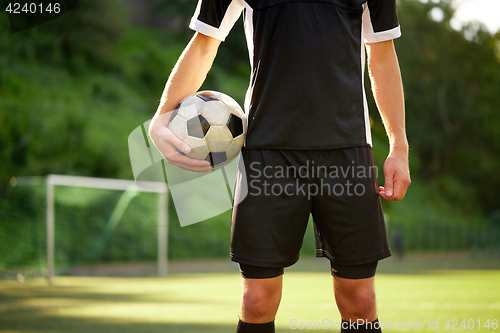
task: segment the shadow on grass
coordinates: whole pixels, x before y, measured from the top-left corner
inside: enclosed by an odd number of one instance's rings
[[[12,304],[30,299],[43,299],[47,300],[54,299],[64,299],[73,301],[94,302],[132,303],[142,302],[163,304],[172,302],[189,304],[194,302],[185,299],[180,291],[177,293],[170,291],[164,294],[160,297],[156,297],[153,293],[127,293],[127,290],[121,293],[113,292],[109,293],[105,292],[92,292],[92,289],[88,287],[50,286],[43,285],[37,286],[29,286],[29,288],[25,288],[21,285],[12,281],[14,288],[0,288],[0,309],[5,308],[8,303]],[[0,330],[2,326],[2,316],[0,311]]]
[[[0,317],[0,332],[44,332],[57,333],[80,332],[103,333],[156,333],[160,332],[173,333],[234,333],[236,329],[236,323],[233,325],[185,324],[163,323],[141,323],[124,321],[120,322],[114,320],[104,319],[100,320],[93,318],[60,317],[52,316],[41,316],[36,314],[31,311],[22,311],[14,313],[4,312]]]
[[[223,281],[231,280],[233,276],[217,275],[207,278],[198,276],[186,282],[181,274],[171,279],[131,278],[99,278],[65,277],[55,278],[55,286],[47,286],[42,278],[21,283],[14,281],[5,281],[0,284],[0,332],[89,332],[93,333],[116,332],[122,333],[135,332],[166,332],[170,333],[193,332],[234,332],[237,320],[237,315],[232,326],[233,317],[229,317],[227,322],[219,321],[212,325],[213,319],[208,311],[224,311],[233,307],[233,303],[226,304],[225,299],[232,297],[233,289],[239,288],[239,280],[235,279],[234,285],[213,291],[214,297],[207,296],[206,289]],[[236,300],[237,292],[233,292]],[[198,298],[198,293],[204,294]]]

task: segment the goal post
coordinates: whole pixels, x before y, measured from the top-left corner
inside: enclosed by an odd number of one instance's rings
[[[63,186],[80,187],[98,189],[124,191],[158,193],[158,226],[157,230],[158,234],[157,272],[159,276],[165,276],[167,272],[168,225],[168,220],[167,216],[168,212],[168,190],[166,184],[162,182],[140,182],[145,187],[140,187],[136,185],[135,181],[129,180],[86,177],[57,175],[48,175],[46,179],[46,243],[47,279],[49,284],[52,284],[52,280],[55,273],[54,258],[54,248],[55,238],[54,234],[55,226],[55,203],[54,186]]]

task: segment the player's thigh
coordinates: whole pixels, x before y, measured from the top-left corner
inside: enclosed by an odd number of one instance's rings
[[[259,297],[266,298],[281,298],[282,289],[282,285],[283,275],[281,275],[271,278],[261,278],[257,279],[251,278],[241,277],[242,283],[242,291],[243,295],[254,294]]]
[[[326,152],[321,157],[321,165],[331,165],[325,177],[316,180],[323,192],[313,198],[312,209],[312,215],[318,232],[317,236],[329,247],[328,251],[337,263],[348,265],[356,265],[380,260],[390,255],[382,209],[376,183],[376,176],[370,152],[368,147],[357,147],[353,148],[337,150]]]
[[[373,277],[361,279],[352,279],[333,276],[334,291],[336,295],[345,296],[353,298],[364,297],[370,297],[375,296],[375,283],[374,285],[375,278]]]
[[[300,191],[305,187],[306,180],[283,171],[290,167],[299,168],[295,164],[291,164],[292,157],[288,156],[292,153],[276,150],[244,150],[243,155],[246,171],[246,183],[248,187],[248,194],[242,201],[237,203],[233,210],[232,236],[231,243],[231,257],[233,261],[251,265],[269,267],[287,267],[297,262],[303,238],[307,225],[310,212],[311,202],[304,191]],[[238,189],[242,184],[237,184]]]

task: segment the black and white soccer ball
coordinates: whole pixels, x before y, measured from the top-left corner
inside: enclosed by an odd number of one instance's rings
[[[228,163],[238,155],[244,143],[246,131],[246,126],[245,115],[243,111],[236,101],[229,96],[220,92],[210,91],[202,91],[184,98],[179,105],[170,118],[169,129],[181,140],[191,147],[191,152],[187,156],[196,159],[209,161],[214,168],[222,166]]]

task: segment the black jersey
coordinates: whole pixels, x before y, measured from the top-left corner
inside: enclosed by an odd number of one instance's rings
[[[250,86],[246,96],[245,109],[248,119],[246,148],[318,149],[329,149],[371,145],[370,125],[364,87],[365,53],[364,44],[389,40],[401,36],[394,0],[200,0],[190,26],[194,30],[223,41],[242,12],[244,13],[245,27],[252,71]]]

